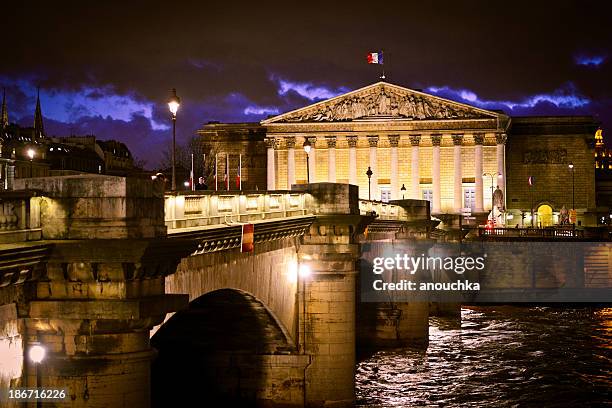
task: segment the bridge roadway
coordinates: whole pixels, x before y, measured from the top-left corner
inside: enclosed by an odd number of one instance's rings
[[[414,251],[413,243],[432,246],[433,223],[426,200],[403,200],[388,204],[359,200],[356,186],[327,183],[294,186],[291,191],[164,193],[162,185],[155,181],[95,175],[18,179],[15,191],[0,196],[0,389],[41,386],[67,388],[69,398],[54,405],[70,407],[113,407],[186,406],[188,399],[199,398],[208,403],[247,402],[262,406],[353,406],[357,341],[362,346],[427,346],[430,303],[412,301],[371,303],[359,302],[358,265],[366,266],[392,246],[399,251]],[[601,270],[602,285],[609,285],[609,246],[593,257]],[[254,224],[253,252],[241,252],[243,224]],[[35,365],[25,357],[34,345],[41,345],[48,351],[44,362]],[[458,303],[434,305],[436,311],[458,313]],[[516,271],[509,271],[500,282],[517,282]],[[2,402],[3,406],[21,406],[17,403]]]

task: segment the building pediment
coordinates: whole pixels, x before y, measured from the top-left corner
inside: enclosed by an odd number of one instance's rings
[[[464,104],[384,82],[379,82],[363,88],[302,108],[285,113],[262,121],[262,125],[278,123],[345,122],[379,120],[441,120],[464,119],[489,119],[498,118],[505,115]]]

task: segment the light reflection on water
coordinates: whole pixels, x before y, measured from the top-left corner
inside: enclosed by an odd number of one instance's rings
[[[453,318],[430,318],[430,343],[427,351],[404,349],[381,351],[358,364],[356,382],[357,406],[392,407],[585,407],[612,406],[612,308],[588,309],[573,309],[534,307],[492,306],[463,308],[461,324]]]

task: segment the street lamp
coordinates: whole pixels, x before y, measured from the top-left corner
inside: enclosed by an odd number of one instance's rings
[[[373,174],[373,173],[370,166],[368,166],[368,168],[366,172],[366,174],[368,178],[368,198],[370,202],[371,200],[371,177]]]
[[[30,160],[30,177],[33,177],[33,160],[35,156],[35,151],[33,148],[29,148],[26,153]]]
[[[172,115],[173,129],[172,154],[172,191],[176,191],[176,168],[175,164],[176,156],[176,147],[175,149],[176,141],[176,116],[178,109],[180,105],[180,98],[176,94],[176,90],[174,87],[172,90],[172,96],[168,102],[168,106],[170,111]]]
[[[575,210],[575,199],[574,201],[575,196],[574,191],[575,193],[574,182],[574,165],[571,161],[568,166],[572,174],[572,210]]]
[[[494,183],[494,178],[497,176],[501,176],[501,174],[497,172],[498,173],[485,173],[484,172],[483,177],[487,176],[491,177],[491,219],[493,222],[493,203]]]
[[[402,184],[402,186],[400,190],[401,190],[402,194],[402,199],[405,199],[405,194],[406,188],[404,184]]]
[[[308,185],[310,183],[309,174],[309,154],[311,150],[312,146],[308,139],[309,138],[306,138],[303,144],[303,148],[306,154],[306,158],[307,176],[307,181]]]

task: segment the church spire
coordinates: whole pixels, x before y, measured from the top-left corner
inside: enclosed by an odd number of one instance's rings
[[[8,112],[6,102],[5,88],[3,88],[3,95],[1,113],[1,122],[0,124],[2,128],[6,128],[9,124],[8,116]]]
[[[45,135],[43,123],[43,119],[40,102],[40,87],[37,87],[37,100],[35,113],[34,124],[34,132],[35,130],[34,141],[39,139],[44,138]]]

